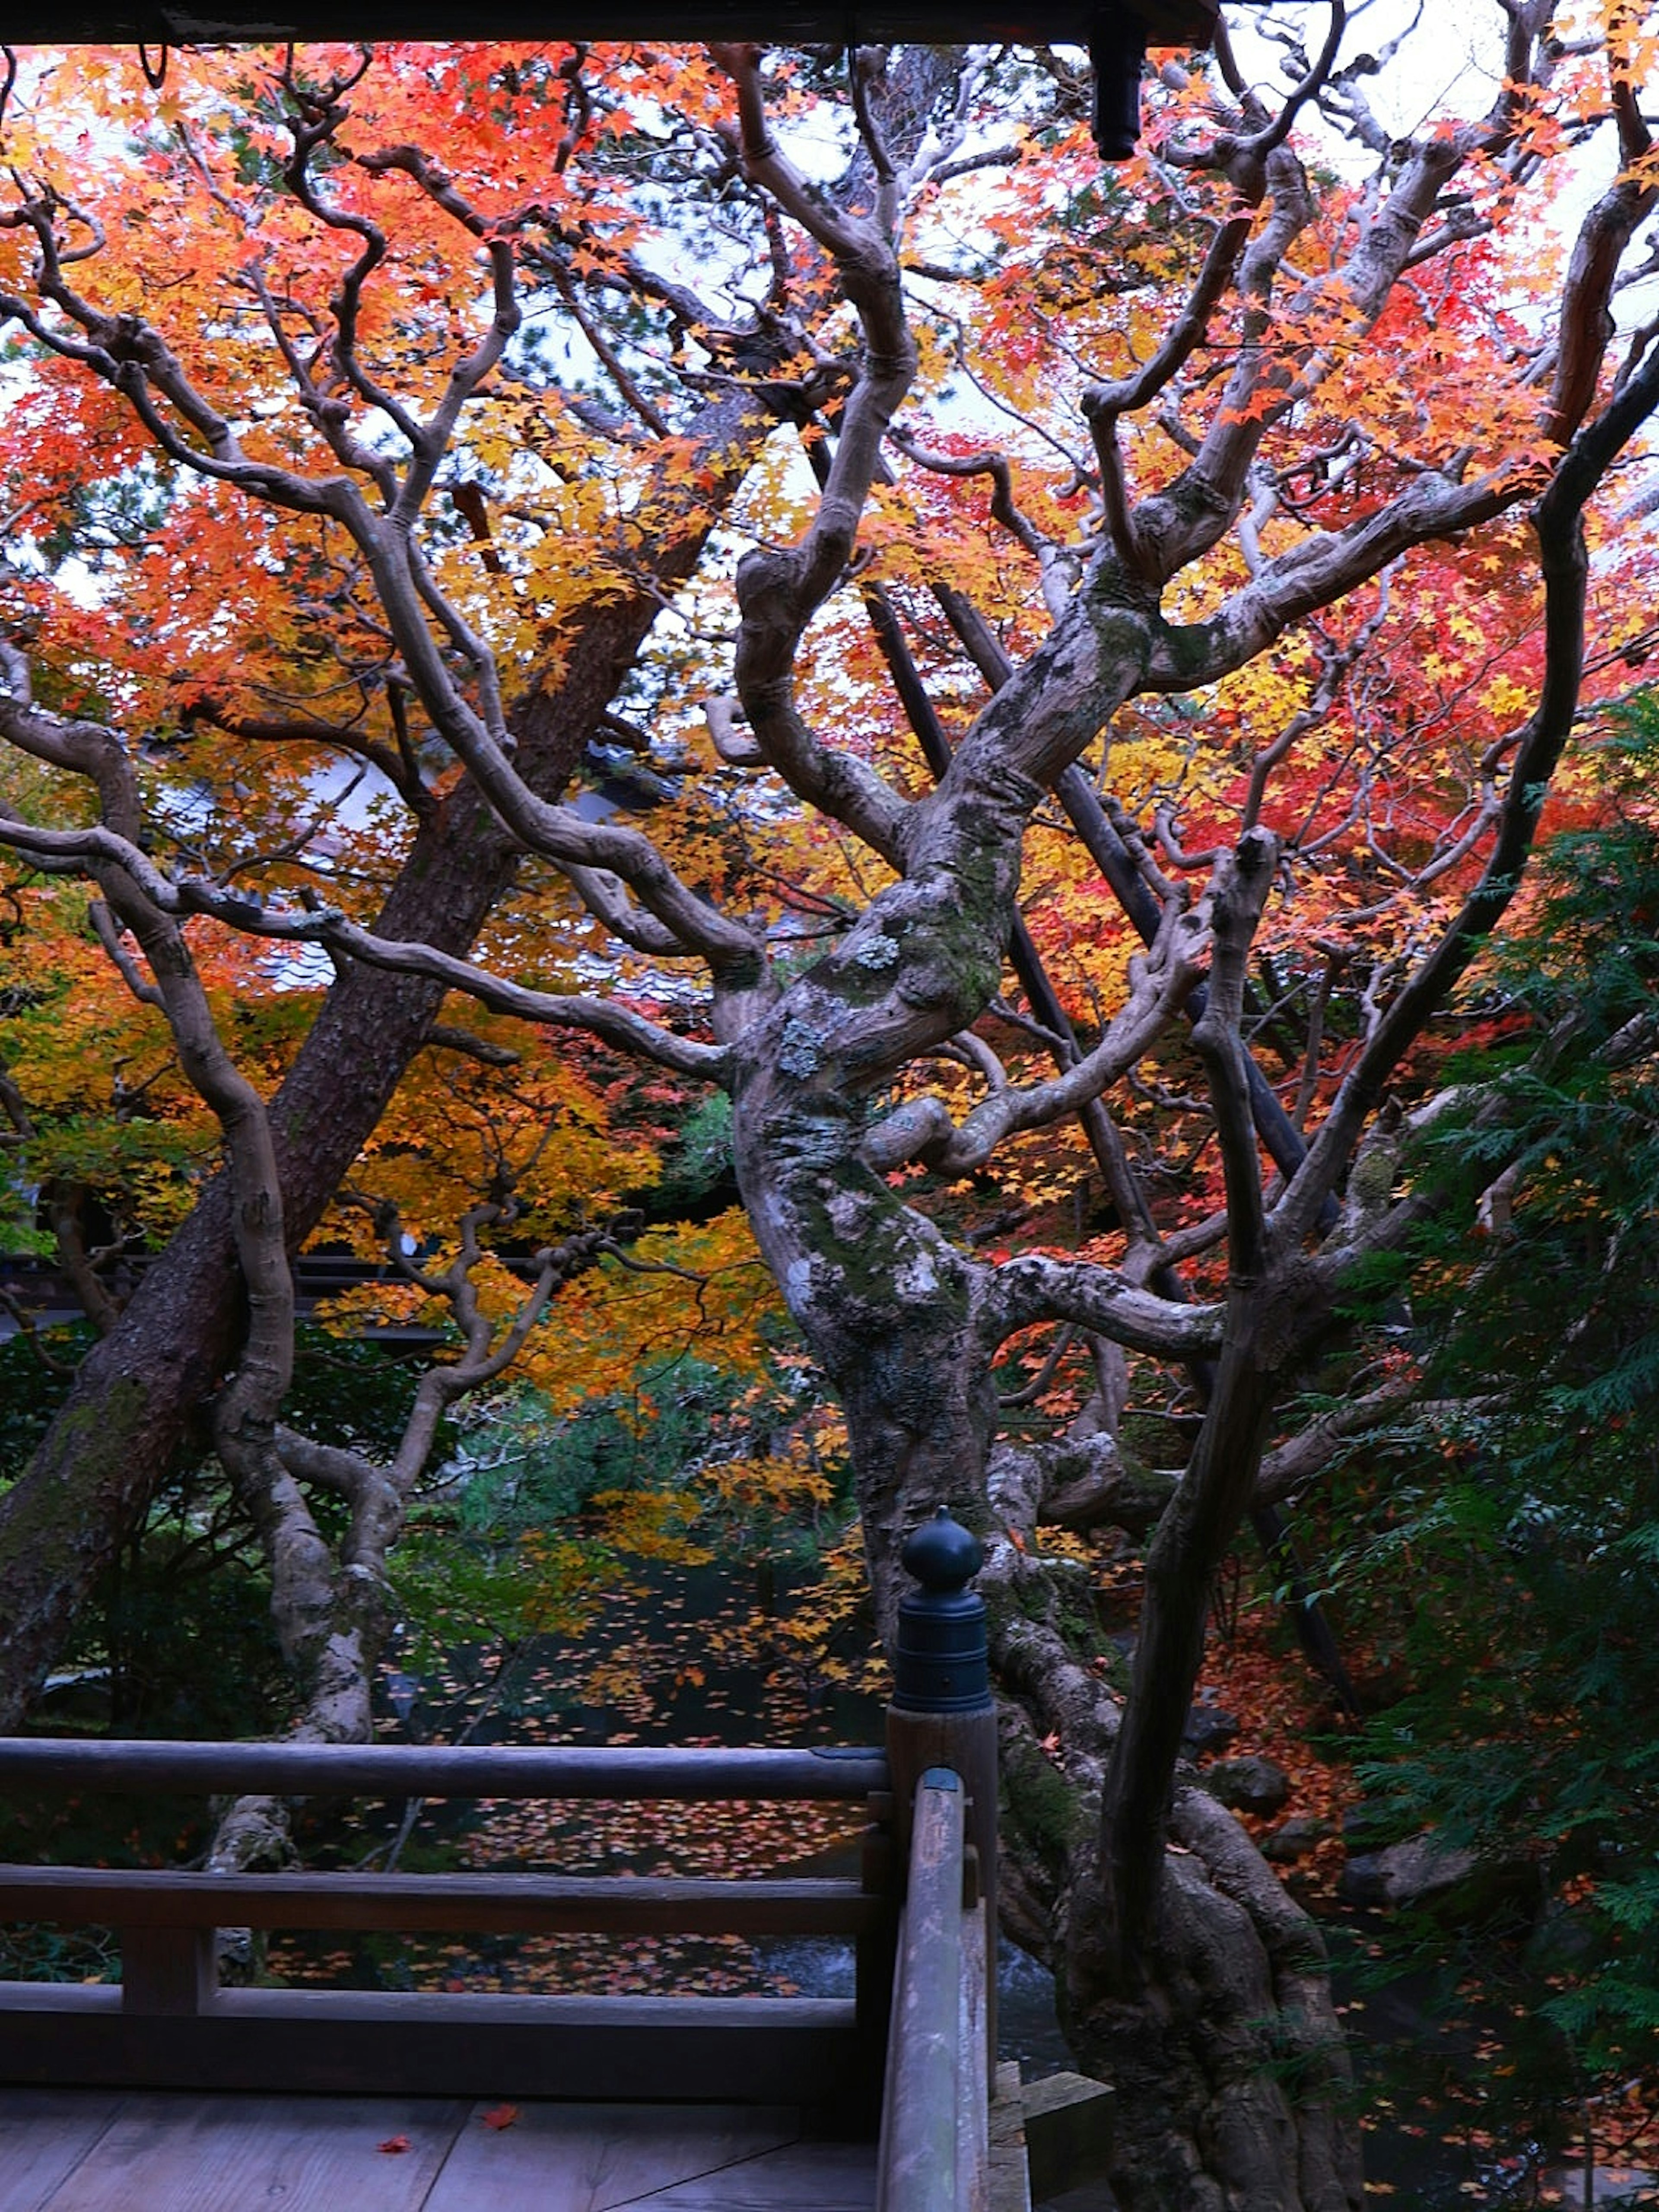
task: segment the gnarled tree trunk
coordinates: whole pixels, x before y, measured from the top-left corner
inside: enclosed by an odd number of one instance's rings
[[[240,1340],[240,1291],[226,1186],[216,1180],[142,1279],[119,1319],[82,1362],[67,1400],[23,1476],[0,1499],[0,1729],[15,1728],[106,1570],[219,1385]],[[429,1032],[446,988],[423,977],[344,963],[271,1108],[289,1254],[310,1236]],[[650,567],[649,586],[586,609],[567,639],[558,676],[532,682],[517,708],[519,774],[533,792],[554,799],[565,788],[661,607],[657,591],[686,577],[769,423],[762,407],[749,398],[724,397],[707,406],[696,434],[708,473],[697,489],[665,497],[653,514],[659,538],[634,554]],[[464,779],[422,821],[376,925],[380,935],[465,954],[512,883],[520,848],[471,779]]]

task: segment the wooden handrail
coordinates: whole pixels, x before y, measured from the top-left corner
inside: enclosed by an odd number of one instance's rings
[[[816,1749],[536,1746],[491,1747],[362,1746],[285,1742],[194,1742],[68,1738],[0,1737],[0,1785],[34,1784],[146,1794],[163,1790],[326,1796],[443,1796],[681,1801],[856,1801],[888,1787],[888,1760],[879,1749],[829,1747]]]
[[[966,1847],[966,1792],[959,1776],[937,1766],[922,1774],[915,1797],[907,1894],[900,1935],[878,2170],[878,2212],[965,2212],[985,2203],[988,2081],[985,2038],[983,1904],[973,1882],[974,1862]]]
[[[344,1872],[217,1875],[181,1870],[0,1866],[0,1920],[113,1927],[121,1948],[121,1986],[0,1983],[0,2080],[235,2087],[414,2088],[544,2096],[749,2100],[834,2109],[838,2122],[872,2113],[880,2071],[896,1907],[883,1838],[866,1834],[864,1879],[586,1876],[482,1870],[427,1875]],[[881,1751],[536,1747],[452,1748],[0,1738],[0,1786],[113,1790],[617,1801],[865,1802],[878,1821],[890,1805],[889,1760]],[[852,1936],[859,1954],[857,1998],[520,1996],[485,1992],[220,1988],[214,1930],[219,1927],[640,1935]]]
[[[0,1865],[0,1920],[74,1926],[212,1929],[220,1926],[360,1932],[601,1933],[610,1935],[862,1936],[876,1929],[889,1907],[851,1878],[562,1877],[532,1873],[471,1871],[448,1874],[368,1875],[343,1872],[215,1875],[186,1871]]]

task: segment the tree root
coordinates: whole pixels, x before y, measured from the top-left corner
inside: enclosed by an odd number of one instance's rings
[[[1080,1882],[1066,1912],[1068,1974],[1060,1982],[1062,2023],[1084,2065],[1117,2089],[1119,2124],[1112,2180],[1124,2212],[1358,2212],[1364,2196],[1351,2071],[1330,1994],[1324,1947],[1315,1924],[1287,1895],[1237,1822],[1200,1790],[1179,1786],[1144,1988],[1132,1996],[1096,1984],[1091,1972],[1090,1885]]]

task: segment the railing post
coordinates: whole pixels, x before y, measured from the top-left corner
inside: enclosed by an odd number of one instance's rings
[[[122,1962],[121,2002],[123,2012],[167,2016],[193,2016],[207,2010],[218,1990],[215,1930],[199,1928],[146,1925],[123,1927],[117,1930]]]
[[[860,2118],[866,2125],[878,2124],[884,2091],[896,1962],[900,1899],[904,1876],[896,1846],[892,1790],[872,1792],[869,1800],[870,1823],[864,1834],[861,1854],[861,1887],[866,1894],[882,1900],[884,1909],[878,1924],[858,1936],[855,1948],[855,1995],[857,2035],[861,2060]]]
[[[990,1692],[984,1603],[967,1586],[984,1560],[978,1540],[943,1508],[909,1536],[900,1558],[918,1587],[901,1600],[894,1668],[895,1688],[885,1723],[899,1868],[908,1866],[915,1791],[922,1773],[931,1767],[949,1768],[962,1778],[967,1795],[966,1835],[977,1856],[979,1892],[984,1899],[986,2081],[994,2081],[996,2051],[997,1736],[995,1711]]]

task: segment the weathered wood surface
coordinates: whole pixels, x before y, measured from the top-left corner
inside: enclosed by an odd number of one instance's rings
[[[775,2212],[775,2208],[799,2208],[799,2212],[872,2212],[875,2203],[875,2153],[872,2146],[832,2142],[800,2143],[664,2189],[648,2198],[650,2212]]]
[[[219,1992],[214,1931],[205,1928],[174,1929],[141,1925],[117,1925],[122,1966],[120,1986],[122,2011],[154,2015],[191,2016],[205,2011]]]
[[[924,1773],[915,1793],[904,1917],[900,1933],[879,2165],[879,2212],[977,2212],[968,2173],[971,2158],[958,2139],[975,2126],[966,2100],[984,2094],[983,2063],[968,2081],[960,2081],[963,2051],[964,1809],[966,1791],[956,1773],[935,1767]],[[973,1960],[982,1979],[982,1953]],[[982,2011],[975,2026],[982,2033]]]
[[[488,2127],[486,2101],[350,2097],[312,2099],[0,2090],[0,2212],[228,2212],[277,2201],[286,2212],[613,2212],[648,2203],[655,2212],[869,2212],[874,2200],[873,2149],[868,2145],[804,2141],[799,2115],[787,2109],[521,2105],[509,2127]],[[406,2149],[380,2148],[403,2137]]]
[[[623,2115],[599,2106],[573,2108],[526,2106],[510,2130],[496,2131],[477,2124],[463,2128],[423,2212],[549,2212],[568,2206],[574,2212],[600,2212],[687,2180],[696,2180],[797,2142],[800,2129],[788,2110],[750,2110],[734,2106],[639,2108]]]
[[[747,2100],[864,2115],[872,2111],[882,2021],[865,1990],[863,2043],[853,2002],[798,1999],[593,1997],[301,1990],[216,1990],[210,1936],[216,1926],[356,1930],[854,1937],[866,1955],[890,1941],[891,1897],[854,1879],[591,1877],[489,1872],[388,1876],[343,1873],[215,1876],[178,1870],[0,1867],[0,1920],[113,1926],[121,1942],[122,1987],[0,1984],[0,2081],[141,2087],[481,2094],[490,2088],[523,2097]],[[554,1747],[513,1748],[137,1742],[0,1738],[0,1784],[153,1790],[722,1801],[827,1799],[868,1805],[883,1795],[889,1771],[883,1752]]]
[[[908,1860],[917,1785],[929,1768],[945,1768],[958,1775],[965,1787],[964,1829],[966,1844],[977,1854],[979,1887],[988,1901],[988,1921],[995,1924],[999,1842],[998,1723],[995,1709],[988,1698],[983,1709],[936,1713],[889,1705],[886,1723],[886,1747],[891,1778],[894,1844],[902,1865]],[[983,1999],[988,2047],[997,2047],[994,1954],[989,1958]]]
[[[364,1746],[283,1742],[199,1742],[0,1736],[0,1784],[152,1794],[160,1791],[336,1796],[437,1796],[662,1801],[857,1801],[888,1786],[888,1761],[881,1750],[836,1747],[810,1749],[605,1747]],[[0,37],[4,32],[4,0],[0,0]]]
[[[1112,2158],[1115,2098],[1112,2088],[1091,2078],[1065,2070],[1024,2086],[1020,2092],[1021,2116],[1027,2151],[1027,2168],[1032,2193],[1040,2199],[1091,2186],[1104,2194]]]
[[[0,1865],[0,1920],[138,1929],[236,1927],[392,1931],[592,1932],[617,1935],[859,1936],[875,1929],[886,1912],[884,1899],[865,1893],[857,1881],[830,1878],[567,1877],[510,1873],[370,1875],[337,1873],[214,1875],[177,1871]]]
[[[988,1987],[986,1904],[982,1898],[962,1912],[962,1954],[958,1997],[956,2088],[958,2108],[957,2203],[962,2212],[989,2212],[989,2113],[995,2073],[995,2054],[987,2045],[986,1991]]]
[[[568,2100],[731,2100],[844,2109],[859,2106],[866,2071],[850,1999],[531,1996],[267,1989],[223,1990],[197,2016],[142,2015],[123,2008],[118,1986],[0,1984],[0,2081],[253,2089],[271,2086],[323,2093],[359,2088],[431,2095],[447,2093]]]
[[[0,2212],[34,2212],[49,2203],[59,2185],[78,2166],[104,2134],[121,2100],[117,2094],[36,2089],[0,2089]]]
[[[989,2212],[1033,2212],[1024,2131],[1019,2063],[1013,2061],[1000,2061],[994,2069],[994,2094],[988,2113],[987,2195]]]

